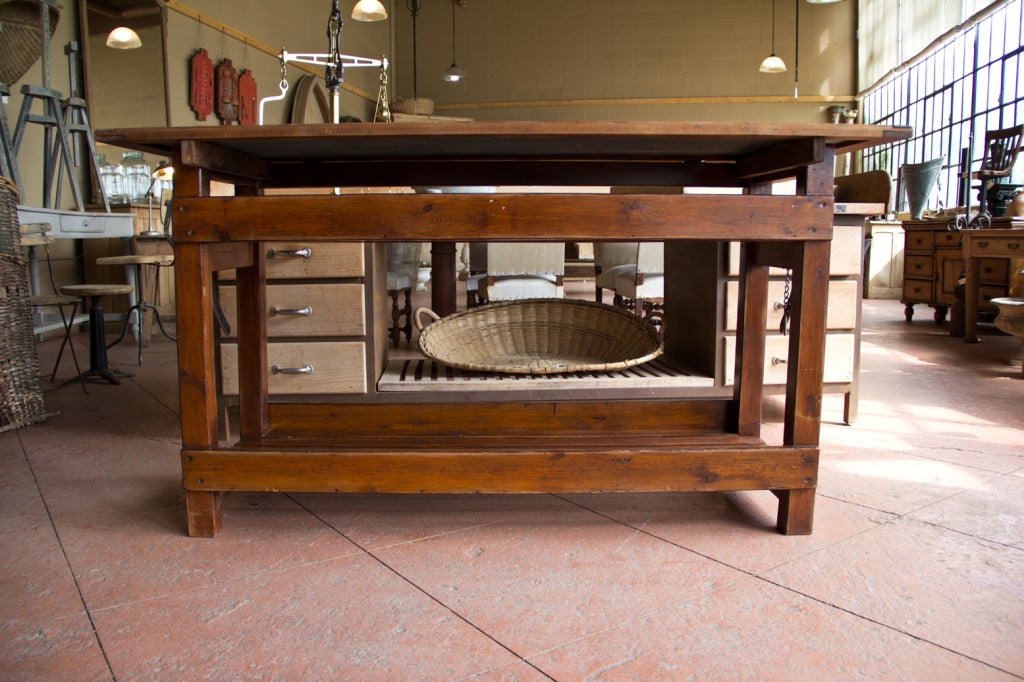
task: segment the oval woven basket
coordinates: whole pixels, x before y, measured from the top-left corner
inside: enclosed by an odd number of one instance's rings
[[[664,345],[661,336],[650,323],[628,312],[597,302],[568,299],[526,299],[487,304],[441,318],[426,308],[419,308],[414,316],[417,327],[421,329],[419,345],[425,355],[439,362],[461,369],[519,374],[546,374],[586,371],[613,371],[644,363],[661,355]],[[421,314],[428,314],[437,321],[424,328]]]
[[[41,28],[42,24],[39,3],[35,1],[19,0],[0,0],[0,37],[0,82],[13,86],[33,65],[42,56],[43,38]],[[56,7],[48,7],[50,38],[54,35],[60,16],[60,9]]]

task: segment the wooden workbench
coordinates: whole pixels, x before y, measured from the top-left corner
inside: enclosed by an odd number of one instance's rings
[[[172,156],[176,168],[174,210],[183,478],[190,535],[212,536],[220,529],[220,495],[230,490],[421,493],[506,493],[770,489],[779,497],[778,527],[783,533],[811,533],[817,471],[826,303],[833,211],[834,154],[907,138],[910,129],[836,124],[475,122],[431,125],[365,124],[112,130],[96,133],[102,142]],[[380,317],[380,242],[424,241],[442,245],[474,240],[529,241],[666,241],[666,364],[687,366],[679,381],[662,386],[625,380],[575,389],[569,376],[552,389],[525,382],[523,389],[407,392],[377,386],[388,362]],[[365,392],[308,400],[269,395],[266,241],[297,241],[366,243],[366,381]],[[769,445],[760,437],[768,266],[793,270],[783,442]],[[687,194],[400,194],[263,196],[262,188],[397,186],[637,186],[745,187],[745,195]],[[229,269],[237,271],[239,439],[218,439],[216,273]],[[724,268],[706,264],[724,262],[724,242],[742,241],[734,385],[725,382],[721,333]],[[434,248],[434,309],[454,310],[454,259]],[[770,196],[770,182],[796,176],[798,196]],[[209,197],[212,179],[236,183],[235,197]],[[695,282],[687,276],[699,264],[707,274]]]

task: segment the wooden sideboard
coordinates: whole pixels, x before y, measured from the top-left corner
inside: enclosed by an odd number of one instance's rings
[[[834,154],[907,138],[910,129],[854,125],[706,123],[476,122],[431,125],[366,124],[113,130],[96,132],[104,142],[173,156],[175,168],[174,222],[183,478],[190,535],[213,536],[221,525],[220,497],[231,490],[420,493],[520,493],[606,491],[772,490],[779,498],[778,527],[783,533],[811,533],[816,485],[832,223]],[[269,241],[362,243],[371,262],[383,241],[422,241],[441,245],[479,241],[666,241],[666,353],[649,377],[629,373],[515,382],[458,374],[424,361],[399,373],[387,356],[386,321],[372,262],[363,298],[368,321],[360,338],[368,352],[366,392],[304,399],[272,394]],[[765,442],[761,429],[770,266],[793,271],[783,432],[779,442]],[[236,271],[239,438],[218,438],[217,379],[217,274]],[[691,325],[692,313],[706,314],[723,328],[725,277],[694,281],[685,263],[730,241],[740,242],[735,374],[728,378],[721,360],[722,336]],[[543,194],[264,195],[263,188],[280,187],[500,185],[552,187]],[[745,194],[569,194],[558,187],[600,185],[742,187]],[[433,259],[434,296],[454,301],[455,264]],[[770,196],[771,182],[796,176],[798,196]],[[213,178],[234,180],[236,197],[210,197]]]
[[[993,228],[982,230],[968,230],[963,232],[962,255],[965,266],[965,322],[964,339],[970,343],[977,342],[977,313],[981,300],[990,300],[985,298],[986,271],[992,266],[988,265],[993,260],[1005,265],[1009,271],[1011,263],[1017,259],[1024,259],[1024,219],[1019,218],[993,220]]]
[[[934,320],[938,325],[944,322],[949,311],[957,302],[956,287],[963,275],[965,266],[961,248],[962,235],[972,230],[959,231],[950,229],[947,221],[924,220],[920,221],[904,221],[905,242],[903,295],[901,299],[905,306],[905,319],[912,322],[914,304],[925,304],[934,308]],[[975,311],[996,312],[995,307],[988,303],[989,299],[1007,295],[1009,281],[1009,263],[1000,258],[984,258],[979,263],[979,287],[976,294]],[[951,335],[962,335],[962,325],[951,325]],[[995,228],[1003,224],[1007,219],[997,218],[992,221]]]

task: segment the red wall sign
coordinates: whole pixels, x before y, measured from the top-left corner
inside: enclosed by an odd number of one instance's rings
[[[230,59],[223,59],[216,69],[216,109],[217,115],[221,120],[222,124],[228,125],[238,121],[238,106],[239,102],[238,83],[238,75]]]
[[[214,70],[212,61],[209,57],[206,49],[201,48],[193,56],[191,60],[191,75],[190,104],[195,113],[198,120],[205,121],[208,115],[213,112],[214,96]]]
[[[246,69],[240,74],[238,83],[239,103],[239,115],[238,120],[241,125],[256,125],[257,83],[251,71]]]

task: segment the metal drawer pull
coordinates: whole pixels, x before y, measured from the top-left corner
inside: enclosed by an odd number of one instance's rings
[[[268,257],[270,258],[290,256],[294,257],[311,258],[312,254],[311,248],[305,246],[305,248],[290,250],[285,250],[269,249],[267,253]]]
[[[1019,242],[1008,242],[1006,247],[1010,250],[1016,250],[1020,248],[1021,243]]]
[[[773,305],[774,310],[782,310],[786,308],[785,303],[780,301],[776,301]]]
[[[312,374],[314,370],[312,364],[308,364],[303,367],[279,367],[275,365],[271,367],[271,374]]]
[[[771,359],[771,364],[774,366],[781,364],[785,364],[787,363],[787,359],[776,357],[778,356],[773,356]]]
[[[299,309],[279,309],[276,307],[271,307],[270,312],[271,316],[283,315],[300,316],[311,316],[313,312],[311,306],[307,306]]]

